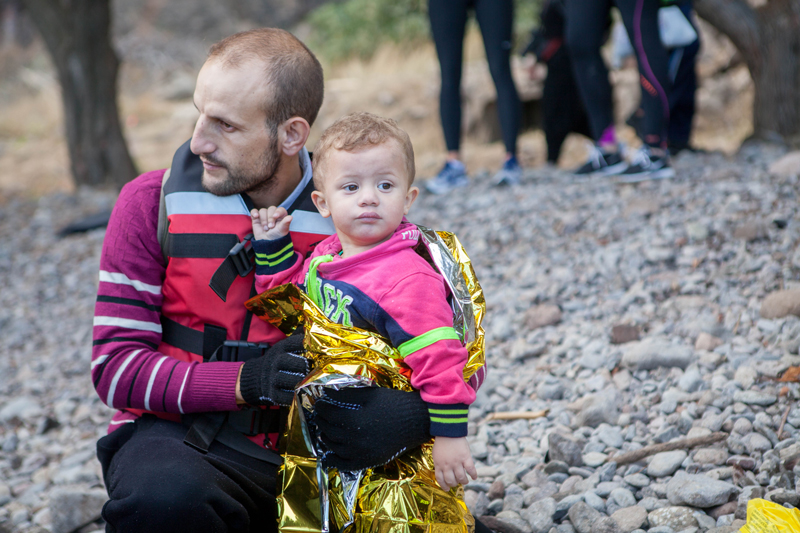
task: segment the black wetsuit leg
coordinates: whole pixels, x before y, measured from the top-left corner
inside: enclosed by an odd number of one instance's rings
[[[429,0],[429,15],[432,33],[440,65],[441,76],[440,113],[442,127],[448,151],[458,151],[460,147],[461,107],[460,85],[462,72],[463,50],[463,42],[468,11],[470,4],[470,0]]]
[[[475,7],[476,18],[482,34],[488,65],[497,91],[497,106],[500,125],[504,144],[508,153],[516,154],[517,138],[520,126],[521,105],[512,76],[510,62],[510,54],[512,46],[513,16],[513,0],[475,0]]]
[[[571,59],[575,81],[589,117],[593,139],[597,141],[608,126],[612,125],[614,120],[613,112],[612,91],[606,66],[599,51],[607,34],[610,0],[569,0],[564,3],[566,18],[565,32],[567,49]]]
[[[670,115],[668,140],[669,148],[679,150],[689,146],[693,118],[695,111],[695,97],[697,86],[697,79],[695,65],[701,42],[697,39],[686,47],[675,49],[670,54],[670,70],[672,82],[672,90],[670,96]],[[689,20],[692,21],[691,8],[691,2],[685,2],[679,6]],[[673,75],[673,62],[677,63]]]
[[[615,0],[636,56],[640,75],[640,83],[642,91],[641,107],[644,112],[642,123],[643,141],[650,146],[666,148],[670,111],[669,104],[671,85],[668,75],[668,55],[660,40],[658,22],[659,0]]]

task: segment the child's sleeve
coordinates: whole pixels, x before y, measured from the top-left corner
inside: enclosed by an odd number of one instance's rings
[[[403,356],[405,362],[412,370],[411,385],[421,391],[422,399],[427,402],[431,420],[431,434],[435,436],[460,437],[467,435],[468,405],[475,400],[475,390],[464,381],[463,372],[468,356],[467,350],[463,347],[453,327],[453,312],[447,300],[447,294],[443,281],[433,273],[417,272],[402,279],[381,298],[376,309],[375,325],[378,330],[386,335]]]
[[[255,285],[257,293],[288,283],[294,283],[298,284],[303,281],[304,263],[302,256],[294,250],[291,233],[281,238],[274,240],[253,240],[253,246],[256,266]]]

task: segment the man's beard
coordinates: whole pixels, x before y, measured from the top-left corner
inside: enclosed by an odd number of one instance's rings
[[[215,181],[207,180],[204,170],[202,185],[205,190],[217,196],[228,196],[243,193],[265,192],[275,186],[275,177],[281,166],[280,152],[278,148],[278,135],[271,135],[269,144],[259,158],[252,165],[245,167],[232,165],[209,155],[204,155],[203,160],[222,167],[227,171],[228,175],[224,181]]]

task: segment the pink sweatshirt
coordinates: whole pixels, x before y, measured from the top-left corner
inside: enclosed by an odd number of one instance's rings
[[[411,384],[421,391],[421,396],[428,404],[431,417],[431,434],[435,436],[460,437],[467,434],[467,406],[474,401],[476,384],[466,384],[462,376],[468,354],[453,330],[453,312],[447,300],[448,290],[442,277],[413,248],[418,243],[419,231],[414,224],[403,222],[390,239],[370,250],[345,258],[339,255],[342,249],[338,236],[332,235],[321,242],[306,261],[292,250],[291,238],[255,241],[256,261],[256,288],[259,293],[279,285],[291,282],[299,285],[317,301],[326,316],[335,322],[377,332],[390,340],[391,344],[400,351],[412,371]],[[307,278],[312,263],[316,265],[317,284]]]

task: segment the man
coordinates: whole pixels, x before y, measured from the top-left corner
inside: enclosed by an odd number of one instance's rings
[[[334,229],[313,208],[310,157],[304,146],[323,99],[323,72],[313,53],[287,32],[274,29],[260,29],[233,35],[213,45],[198,78],[193,100],[200,114],[191,141],[177,150],[166,182],[164,169],[144,174],[123,187],[111,218],[103,248],[94,325],[92,380],[103,402],[116,409],[108,434],[98,442],[98,453],[110,499],[102,509],[108,531],[268,531],[276,529],[276,472],[281,458],[273,451],[286,411],[277,408],[290,403],[294,386],[309,371],[300,336],[288,337],[248,313],[242,303],[254,294],[249,241],[249,208],[281,205],[294,215],[291,230],[295,249],[304,255]],[[331,464],[350,471],[376,465],[430,438],[427,409],[419,394],[378,388],[344,391],[316,414],[322,436],[332,451]]]

